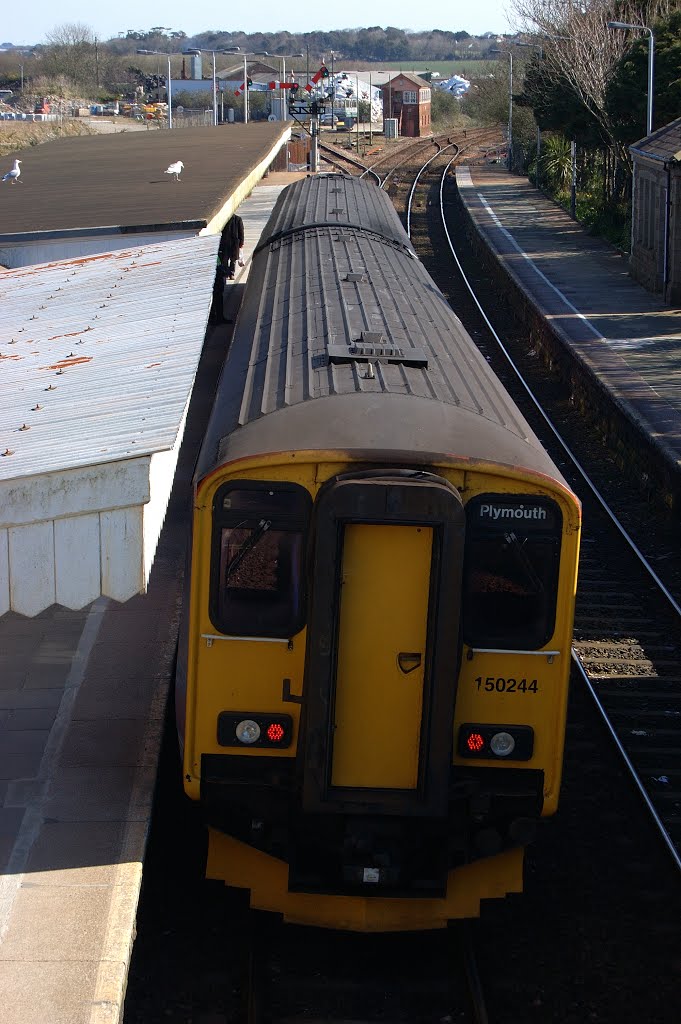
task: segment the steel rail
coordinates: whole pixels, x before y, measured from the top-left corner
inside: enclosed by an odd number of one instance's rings
[[[451,165],[460,151],[459,143],[449,143],[448,145],[440,148],[440,150],[425,162],[415,176],[408,198],[407,203],[406,232],[411,239],[411,212],[413,196],[419,180],[421,176],[433,161],[439,157],[448,149],[454,147],[457,149],[457,153],[447,165],[447,170]]]

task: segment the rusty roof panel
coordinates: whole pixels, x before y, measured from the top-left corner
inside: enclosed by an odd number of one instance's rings
[[[7,271],[0,275],[0,481],[131,458],[172,448],[178,435],[200,357],[211,300],[219,236],[209,236],[154,244]]]

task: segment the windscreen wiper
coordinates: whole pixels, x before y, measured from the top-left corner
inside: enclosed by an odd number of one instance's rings
[[[527,554],[520,543],[515,533],[511,532],[509,533],[504,533],[504,538],[513,552],[534,588],[534,592],[540,594],[544,594],[544,584],[536,572]]]
[[[225,579],[225,584],[228,583],[231,577],[247,556],[251,552],[271,526],[271,521],[263,519],[259,522],[258,526],[248,538],[243,543],[238,550],[227,568]]]

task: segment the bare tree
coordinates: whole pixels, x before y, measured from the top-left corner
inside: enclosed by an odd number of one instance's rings
[[[88,26],[82,23],[65,23],[54,28],[46,34],[47,43],[43,52],[43,73],[49,76],[64,76],[76,84],[86,85],[95,84],[99,85],[99,44],[94,31]]]
[[[666,16],[675,5],[674,0],[652,0],[640,3],[624,0],[616,4],[611,0],[583,0],[577,4],[572,0],[510,0],[510,9],[520,31],[530,34],[543,52],[542,71],[549,79],[560,78],[567,83],[613,145],[624,162],[628,164],[628,153],[617,140],[605,108],[606,85],[631,41],[631,33],[609,29],[607,21],[615,19],[633,24],[650,25],[656,20]]]

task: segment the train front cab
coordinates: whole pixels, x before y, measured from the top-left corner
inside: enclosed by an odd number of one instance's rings
[[[289,921],[360,930],[402,930],[445,926],[448,919],[478,915],[480,899],[522,890],[523,849],[540,817],[555,811],[560,783],[579,532],[579,508],[573,496],[559,484],[536,477],[433,466],[430,472],[386,468],[360,471],[348,464],[308,462],[297,452],[294,465],[246,465],[212,474],[201,486],[195,514],[184,771],[188,795],[201,800],[210,835],[207,875],[251,891],[251,906],[282,913]]]

